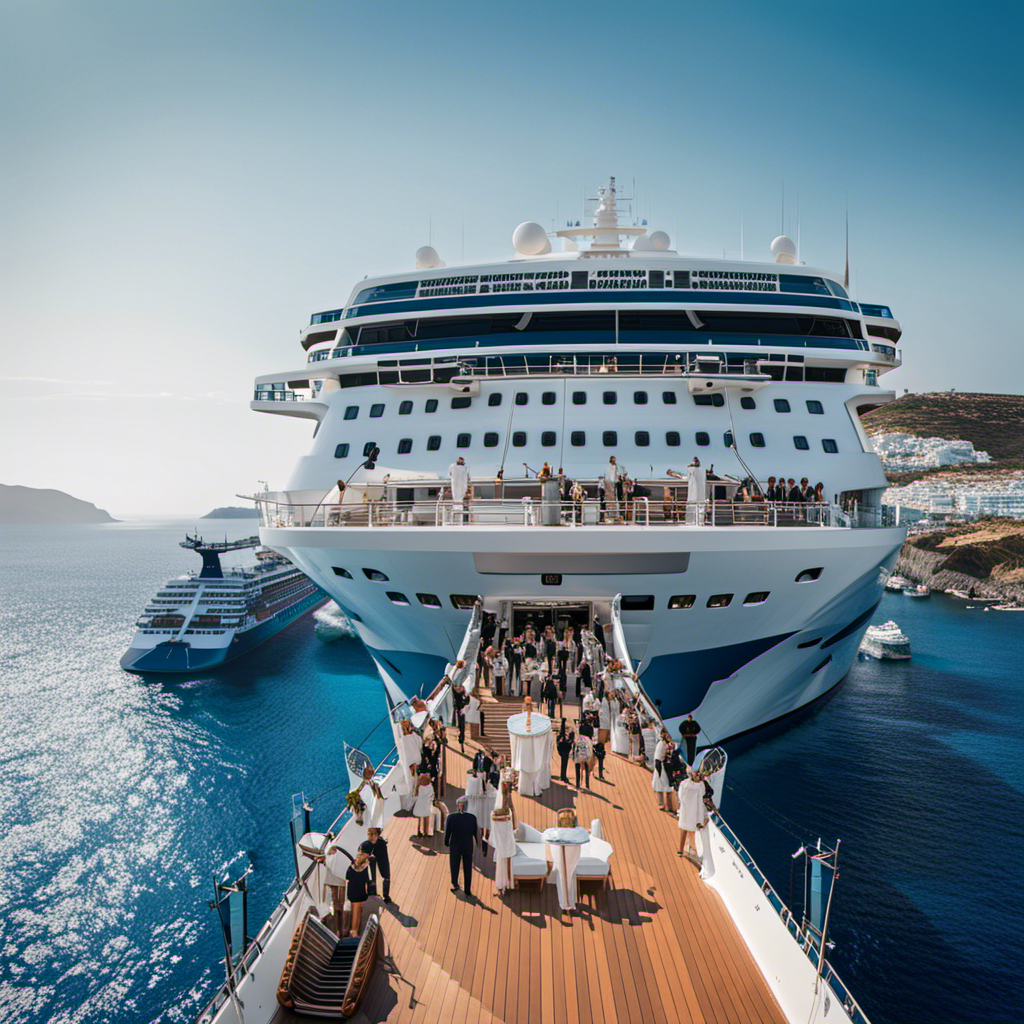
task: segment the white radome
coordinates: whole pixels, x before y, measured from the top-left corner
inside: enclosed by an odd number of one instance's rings
[[[512,240],[515,251],[521,255],[528,256],[544,255],[551,252],[551,246],[546,231],[543,226],[535,222],[524,222],[517,227],[513,233]]]
[[[645,234],[636,238],[632,246],[632,251],[651,251],[654,247],[649,236]]]
[[[784,235],[780,235],[771,242],[770,249],[772,255],[776,257],[781,255],[795,257],[797,252],[795,244],[792,239]]]
[[[438,252],[430,245],[420,247],[415,254],[416,267],[419,269],[425,269],[436,268],[445,266],[444,262],[440,259]]]
[[[653,250],[662,251],[668,250],[670,246],[670,237],[665,231],[654,231],[650,236],[650,245]]]

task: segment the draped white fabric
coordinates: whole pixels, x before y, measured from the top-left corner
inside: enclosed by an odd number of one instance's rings
[[[687,493],[686,522],[691,525],[702,525],[703,519],[697,504],[706,501],[706,471],[704,467],[690,465],[687,470]]]
[[[422,743],[422,739],[419,734],[414,732],[409,734],[399,736],[397,742],[397,750],[402,769],[400,776],[396,783],[396,789],[401,794],[411,794],[414,781],[410,768],[419,764]]]
[[[507,722],[511,745],[511,764],[519,773],[519,792],[525,796],[537,796],[550,785],[550,771],[553,734],[550,719],[545,715],[533,711],[530,732],[526,732],[527,715],[523,713],[511,717]]]
[[[591,839],[590,835],[585,828],[549,828],[543,833],[547,860],[555,865],[557,872],[556,880],[559,903],[562,910],[570,910],[577,903],[575,876],[583,845]]]
[[[680,782],[678,789],[679,801],[679,809],[678,816],[680,829],[693,832],[704,820],[706,814],[703,802],[704,786],[702,782],[694,781],[688,776]]]
[[[516,844],[511,820],[498,821],[492,820],[491,827],[490,841],[495,861],[495,887],[500,891],[510,888],[512,884],[512,859],[515,854]]]

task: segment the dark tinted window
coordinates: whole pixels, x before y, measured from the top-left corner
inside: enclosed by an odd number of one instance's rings
[[[586,435],[585,431],[572,431],[570,437],[571,446],[578,447],[586,446]]]
[[[440,449],[441,443],[441,437],[438,435],[430,435],[428,438],[426,447],[428,451],[436,451]]]
[[[707,608],[718,608],[730,606],[733,596],[732,594],[720,594],[713,595],[707,600]]]
[[[650,440],[650,436],[648,431],[637,431],[635,434],[635,444],[638,446],[649,446]]]
[[[602,437],[604,446],[613,447],[617,445],[617,432],[613,430],[608,431],[604,431]]]
[[[646,405],[648,401],[648,394],[644,391],[636,391],[633,395],[634,404],[641,405]]]
[[[723,441],[724,445],[728,448],[732,447],[734,443],[733,435],[731,431],[726,431],[723,436]]]
[[[334,566],[332,567],[334,575],[344,578],[348,579],[352,579],[352,575],[349,571],[341,567]]]
[[[668,605],[668,609],[687,609],[693,607],[696,599],[694,595],[676,595],[669,598]]]
[[[820,578],[823,571],[823,567],[816,567],[803,570],[795,578],[795,582],[800,583],[814,581]]]
[[[756,409],[756,403],[753,397],[747,396],[742,396],[740,402],[741,408],[751,410]]]
[[[542,405],[554,405],[556,402],[556,393],[551,391],[542,392]]]
[[[363,568],[362,571],[365,577],[369,580],[379,582],[386,582],[390,579],[386,574],[379,570],[368,568]]]
[[[370,406],[370,418],[379,418],[383,415],[385,407],[384,403],[376,403]]]
[[[412,438],[404,438],[399,441],[397,449],[398,454],[409,454],[412,450]]]
[[[368,458],[376,445],[376,441],[368,441],[364,444],[363,453],[363,457]]]
[[[441,607],[441,602],[437,595],[425,593],[417,593],[417,597],[421,604],[428,607],[439,608]]]
[[[620,606],[623,611],[641,611],[654,610],[654,599],[653,595],[622,595]]]
[[[335,458],[344,458],[348,456],[350,447],[348,443],[341,443],[336,446],[335,451]]]
[[[680,446],[681,440],[680,433],[676,431],[668,431],[666,434],[666,446],[676,447]]]
[[[471,440],[471,433],[459,433],[457,436],[456,446],[459,448],[466,448],[470,446]]]
[[[407,597],[400,592],[392,591],[386,592],[388,598],[396,605],[408,606],[410,603]]]
[[[709,434],[704,431],[698,431],[695,436],[696,444],[699,446],[708,446],[710,442]]]
[[[496,432],[485,432],[483,440],[484,447],[496,447],[499,442],[499,434]]]
[[[432,413],[436,412],[438,405],[438,399],[427,399],[425,403],[425,413]]]
[[[610,404],[608,405],[616,404],[617,400],[617,393],[613,391],[605,391],[603,394],[603,400],[604,404]]]
[[[541,435],[541,445],[547,447],[552,447],[556,445],[556,432],[552,431],[544,431]]]
[[[459,409],[470,408],[472,400],[470,396],[459,396],[451,398],[451,409]]]
[[[461,610],[468,610],[473,608],[478,599],[477,595],[453,594],[449,597],[454,608]]]
[[[812,414],[823,414],[823,404],[818,400],[807,400],[806,404],[808,412]]]
[[[529,396],[527,392],[517,392],[515,395],[515,404],[518,406],[524,406],[528,404]]]
[[[344,415],[344,420],[354,420],[358,415],[359,407],[354,405],[346,407]]]
[[[777,398],[774,401],[774,407],[776,412],[782,413],[786,413],[790,412],[790,404],[787,399]]]
[[[809,450],[809,443],[807,437],[802,435],[795,435],[793,438],[794,445],[797,450]]]
[[[575,391],[572,395],[572,401],[574,405],[582,405],[586,404],[587,396],[585,391]]]
[[[765,447],[765,442],[764,435],[759,432],[752,432],[749,436],[750,443],[752,447],[761,448]]]
[[[667,391],[662,393],[662,398],[663,404],[670,405],[677,404],[677,396],[675,392]]]
[[[694,394],[693,399],[694,403],[699,406],[708,406],[721,407],[725,404],[723,395],[719,392],[710,393]]]
[[[827,438],[822,440],[822,444],[823,450],[827,453],[834,454],[839,452],[837,442],[833,439]]]
[[[403,400],[399,406],[399,415],[407,415],[411,414],[413,408],[413,404],[411,400]]]
[[[763,603],[769,598],[769,592],[753,592],[746,596],[743,603],[745,605],[755,605]]]
[[[523,431],[515,431],[512,435],[512,445],[516,447],[524,447],[527,442],[527,434]]]
[[[501,405],[503,396],[501,392],[492,392],[488,398],[488,405],[492,407]]]

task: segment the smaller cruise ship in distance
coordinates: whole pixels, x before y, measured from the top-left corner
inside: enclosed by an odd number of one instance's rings
[[[327,597],[315,583],[282,556],[268,549],[257,550],[255,566],[223,570],[219,557],[226,552],[258,547],[261,541],[255,536],[233,541],[206,543],[197,535],[180,542],[182,547],[198,552],[203,558],[202,570],[173,579],[150,601],[137,623],[137,632],[119,664],[132,672],[179,673],[209,670],[237,657],[271,637]]]
[[[892,619],[881,625],[875,625],[869,626],[859,648],[862,653],[880,660],[909,660],[911,656],[910,641]]]

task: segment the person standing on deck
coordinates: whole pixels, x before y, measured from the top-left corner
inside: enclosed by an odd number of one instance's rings
[[[493,675],[494,683],[494,693],[499,696],[504,693],[504,681],[507,675],[509,666],[506,658],[500,649],[494,652],[491,659],[490,666]]]
[[[453,688],[453,709],[455,714],[458,731],[458,738],[461,749],[464,753],[466,719],[465,710],[469,702],[464,686],[460,683]]]
[[[462,521],[463,503],[469,489],[470,471],[463,456],[459,456],[455,463],[451,464],[448,470],[453,504],[453,510],[458,512],[459,521]]]
[[[457,811],[447,817],[444,841],[449,850],[451,878],[452,883],[451,891],[456,894],[459,890],[459,869],[461,864],[463,875],[464,890],[468,898],[472,899],[471,886],[472,886],[473,856],[478,834],[477,820],[475,816],[467,812],[467,798],[461,795],[457,800]]]
[[[694,720],[691,712],[680,726],[680,734],[686,745],[686,759],[688,764],[692,766],[695,759],[697,738],[701,730],[700,725]]]
[[[555,715],[555,705],[558,699],[559,693],[558,688],[553,677],[548,676],[545,680],[540,696],[546,702],[548,717],[553,719]]]
[[[368,831],[368,838],[360,845],[360,850],[368,854],[370,858],[370,892],[376,895],[376,885],[378,873],[382,882],[382,899],[385,904],[391,904],[390,894],[391,876],[387,841],[383,838],[381,828],[371,827]]]
[[[556,747],[560,760],[560,780],[567,784],[571,783],[567,774],[568,761],[573,751],[575,741],[575,732],[567,726],[567,720],[564,716],[561,721],[561,726],[557,736]]]
[[[608,520],[618,515],[617,492],[621,486],[620,482],[622,470],[616,463],[616,457],[612,455],[606,468],[603,479],[603,485],[605,504],[605,518]]]
[[[573,745],[573,759],[575,764],[576,786],[580,788],[581,771],[585,776],[586,789],[590,789],[590,778],[591,764],[594,757],[594,750],[591,738],[583,734],[583,725]]]
[[[678,856],[683,857],[693,841],[694,856],[697,855],[695,838],[697,829],[702,828],[707,816],[704,804],[705,789],[702,777],[691,769],[684,778],[678,787],[679,805],[678,817],[680,834]]]
[[[370,880],[369,870],[370,854],[360,850],[346,871],[347,897],[350,903],[352,915],[350,937],[358,937],[360,933],[362,909],[368,895]]]

